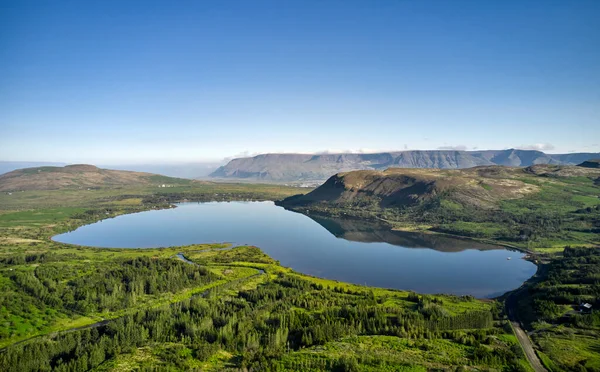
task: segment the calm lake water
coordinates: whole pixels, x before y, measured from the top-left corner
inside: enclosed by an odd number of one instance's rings
[[[151,248],[206,243],[226,242],[257,246],[282,264],[300,272],[325,278],[380,287],[412,290],[422,293],[450,293],[459,295],[468,294],[478,297],[495,297],[518,287],[536,272],[535,265],[522,259],[523,254],[496,246],[432,235],[395,232],[376,224],[347,219],[313,218],[278,207],[271,202],[212,202],[208,203],[184,203],[173,209],[143,212],[104,220],[54,237],[59,242],[89,246],[112,248]]]

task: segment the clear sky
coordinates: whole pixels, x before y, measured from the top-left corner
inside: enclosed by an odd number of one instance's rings
[[[600,0],[478,1],[426,1],[330,1],[41,1],[5,0],[0,3],[0,160],[15,160],[108,163],[207,161],[245,154],[278,152],[362,151],[451,148],[469,149],[538,148],[549,152],[600,151]]]

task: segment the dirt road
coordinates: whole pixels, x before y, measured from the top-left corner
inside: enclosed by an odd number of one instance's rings
[[[521,345],[530,364],[536,372],[547,372],[534,350],[533,344],[527,334],[523,329],[519,320],[516,303],[516,299],[518,295],[523,289],[521,288],[509,295],[506,300],[506,307],[509,320],[515,332],[516,337]]]

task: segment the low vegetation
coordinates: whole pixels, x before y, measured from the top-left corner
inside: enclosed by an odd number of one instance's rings
[[[566,247],[563,253],[563,257],[555,259],[542,267],[538,276],[527,287],[519,298],[520,311],[521,317],[531,330],[533,339],[539,347],[541,359],[550,371],[600,371],[600,289],[600,248],[576,248]],[[592,305],[588,310],[585,304]]]
[[[312,214],[345,215],[366,219],[384,220],[397,229],[426,230],[495,241],[525,249],[546,252],[558,251],[568,244],[593,246],[600,243],[600,170],[574,166],[543,166],[539,165],[526,168],[482,167],[458,170],[410,169],[390,169],[384,172],[360,171],[337,174],[320,187],[305,195],[293,196],[282,201],[280,205],[303,212],[309,210]]]

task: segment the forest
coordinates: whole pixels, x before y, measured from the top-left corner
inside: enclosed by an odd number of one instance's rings
[[[33,271],[16,271],[9,277],[14,283],[33,298],[37,299],[53,309],[76,313],[83,313],[113,311],[128,307],[133,304],[139,296],[168,292],[175,293],[184,288],[204,285],[215,279],[215,275],[202,268],[194,268],[180,261],[172,260],[158,260],[147,257],[136,257],[138,258],[116,260],[109,265],[95,265],[94,270],[83,275],[69,279],[72,274],[65,269],[64,265],[51,263],[37,266]],[[11,307],[10,298],[3,298],[0,306]]]
[[[254,266],[266,273],[257,275],[262,280],[253,287],[244,288],[242,281],[232,281],[179,302],[143,310],[89,328],[61,333],[5,348],[0,354],[0,364],[8,371],[79,371],[105,367],[123,357],[146,347],[156,350],[157,345],[163,345],[149,363],[141,363],[142,370],[157,367],[180,369],[201,369],[212,364],[216,368],[245,368],[254,371],[289,370],[354,370],[368,367],[374,369],[412,366],[392,349],[377,357],[355,353],[339,356],[321,352],[310,358],[301,351],[315,350],[332,342],[360,336],[378,337],[389,336],[414,342],[415,347],[426,349],[438,341],[447,341],[450,346],[463,351],[462,355],[447,360],[450,365],[495,366],[510,370],[523,370],[521,350],[517,344],[505,342],[510,331],[497,304],[485,305],[470,297],[442,296],[426,296],[408,292],[386,291],[332,282],[324,284],[279,266],[254,247],[233,248],[226,257],[213,252],[189,253],[190,257],[208,267],[187,264],[172,258],[152,260],[148,258],[114,262],[121,268],[72,283],[81,286],[74,297],[84,299],[87,306],[99,306],[112,289],[122,286],[123,298],[151,290],[155,284],[157,290],[173,291],[189,282],[200,284],[211,279],[210,265]],[[160,269],[165,273],[151,285],[147,274]],[[47,275],[51,287],[60,276],[55,273]],[[140,274],[131,277],[132,267],[140,267]],[[225,360],[217,360],[222,353],[232,356]],[[63,299],[64,307],[76,306]],[[37,286],[31,285],[23,288],[28,292]],[[240,263],[240,257],[252,260]]]

